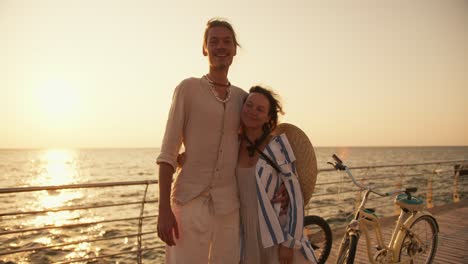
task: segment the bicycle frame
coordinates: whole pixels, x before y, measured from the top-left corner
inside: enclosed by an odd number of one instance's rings
[[[346,231],[347,235],[355,235],[359,238],[362,232],[366,238],[367,252],[369,261],[374,264],[379,263],[408,263],[412,260],[408,260],[403,262],[398,262],[400,249],[406,235],[410,230],[411,225],[421,216],[426,215],[433,217],[428,211],[414,211],[400,207],[400,213],[388,245],[385,245],[379,220],[372,210],[371,212],[365,208],[370,193],[374,193],[380,196],[389,196],[398,193],[404,192],[406,190],[397,190],[383,194],[376,191],[369,187],[363,185],[357,182],[347,167],[344,167],[344,169],[354,184],[358,186],[362,191],[364,190],[359,207],[355,210],[353,219],[348,225]],[[369,233],[368,226],[372,226],[374,229],[377,241],[377,251],[373,256],[372,253],[371,239]],[[413,234],[417,240],[421,241],[414,232]]]

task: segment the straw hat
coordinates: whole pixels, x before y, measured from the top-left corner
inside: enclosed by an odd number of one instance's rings
[[[315,187],[318,172],[316,156],[312,145],[306,134],[300,128],[288,123],[280,123],[277,127],[274,132],[275,135],[279,135],[285,133],[296,157],[296,166],[299,180],[303,193],[304,203],[307,204],[311,197]]]

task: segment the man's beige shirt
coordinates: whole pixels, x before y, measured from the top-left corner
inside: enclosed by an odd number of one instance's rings
[[[181,82],[175,89],[160,154],[156,163],[166,162],[176,168],[178,164],[176,160],[182,144],[184,144],[186,156],[184,164],[173,185],[172,194],[172,200],[182,205],[203,193],[209,193],[213,200],[215,214],[225,214],[231,212],[239,207],[238,193],[235,175],[238,153],[238,134],[240,122],[240,114],[246,92],[235,86],[230,86],[231,92],[230,100],[225,105],[216,99],[206,78],[190,78]]]

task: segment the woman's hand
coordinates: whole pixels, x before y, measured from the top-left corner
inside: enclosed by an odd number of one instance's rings
[[[273,203],[281,203],[281,210],[280,215],[283,215],[287,213],[287,211],[290,201],[288,193],[284,184],[284,181],[280,186],[279,190],[277,192],[271,201]]]
[[[293,262],[293,248],[289,248],[284,246],[280,244],[278,248],[279,264],[292,264]]]

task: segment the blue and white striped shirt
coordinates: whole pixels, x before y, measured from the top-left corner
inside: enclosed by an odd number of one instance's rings
[[[285,133],[273,138],[266,147],[263,152],[282,170],[280,174],[261,156],[256,165],[256,176],[259,218],[260,231],[263,247],[267,248],[272,246],[281,244],[287,247],[301,250],[307,260],[313,263],[317,261],[310,243],[303,237],[304,203],[301,188],[297,176],[297,172],[295,166],[295,157]],[[277,192],[283,182],[288,192],[290,202],[286,215],[280,215],[280,203],[271,204],[271,201]]]

